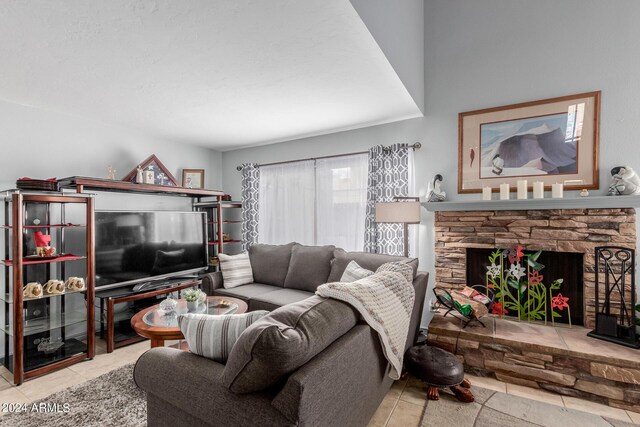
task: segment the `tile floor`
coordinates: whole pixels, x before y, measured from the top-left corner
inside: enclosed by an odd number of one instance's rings
[[[134,362],[149,348],[149,342],[145,341],[115,350],[112,354],[107,354],[104,341],[96,339],[96,355],[92,361],[86,361],[41,377],[25,382],[20,387],[12,386],[12,375],[4,367],[0,371],[0,403],[28,403],[34,400],[40,399],[74,385],[96,377],[102,374],[126,364]],[[395,382],[368,425],[375,427],[404,427],[419,426],[426,401],[426,389],[420,381],[414,378]],[[490,378],[467,376],[474,385],[549,403],[626,421],[640,425],[640,413],[626,411],[575,398],[562,396],[531,388],[504,383]]]
[[[415,427],[419,426],[426,402],[426,389],[420,381],[412,377],[403,381],[397,381],[387,395],[369,423],[369,427]],[[614,408],[588,401],[571,397],[562,396],[537,389],[505,383],[491,378],[478,377],[467,375],[472,384],[481,387],[564,407],[591,413],[640,425],[640,413]]]

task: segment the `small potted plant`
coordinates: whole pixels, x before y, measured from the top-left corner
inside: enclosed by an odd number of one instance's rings
[[[199,289],[195,288],[191,288],[182,291],[182,297],[186,300],[187,304],[187,308],[188,312],[196,312],[199,303],[204,299],[206,300],[206,294]]]

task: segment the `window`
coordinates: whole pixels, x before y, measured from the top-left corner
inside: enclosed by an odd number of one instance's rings
[[[368,154],[359,154],[261,167],[260,174],[259,199],[260,199],[258,233],[260,243],[281,244],[293,241],[309,245],[324,245],[333,244],[346,250],[363,250],[364,242],[364,228],[366,211]]]

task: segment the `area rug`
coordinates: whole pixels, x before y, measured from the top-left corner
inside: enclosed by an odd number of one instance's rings
[[[139,427],[146,426],[146,399],[143,391],[137,388],[133,380],[133,364],[129,364],[100,376],[24,406],[25,412],[10,413],[0,417],[0,427],[61,427],[72,426],[95,427],[115,426],[124,427]]]
[[[472,386],[472,390],[476,399],[473,403],[460,403],[448,390],[440,392],[440,401],[428,401],[421,422],[421,427],[434,426],[481,427],[531,427],[535,426],[554,427],[567,427],[571,426],[590,427],[633,427],[633,424],[580,411],[566,408],[521,397]]]

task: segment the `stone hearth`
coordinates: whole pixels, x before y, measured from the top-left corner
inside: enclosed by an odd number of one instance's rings
[[[640,411],[640,351],[587,337],[588,328],[580,327],[567,328],[561,327],[554,328],[531,323],[514,321],[491,317],[482,318],[487,328],[477,325],[461,328],[463,322],[450,316],[444,317],[437,313],[428,327],[428,344],[440,347],[457,355],[464,364],[466,372],[481,376],[490,376],[505,382],[543,389],[564,395],[584,398],[611,406],[633,411]]]
[[[584,262],[583,276],[584,314],[584,326],[589,329],[595,328],[595,248],[599,246],[620,246],[636,249],[636,214],[634,208],[590,209],[573,209],[523,210],[442,211],[435,212],[435,251],[436,285],[448,288],[460,288],[468,284],[466,277],[466,248],[508,248],[520,244],[528,250],[537,250],[582,253]]]

